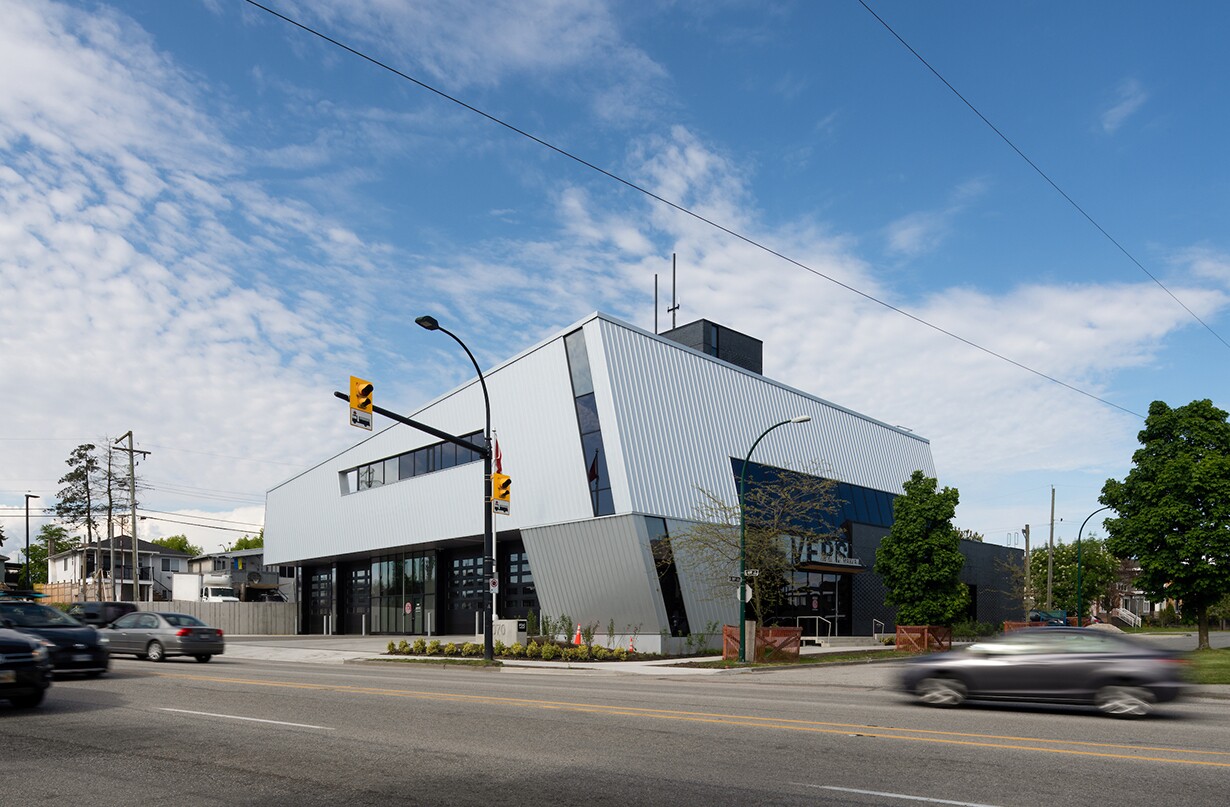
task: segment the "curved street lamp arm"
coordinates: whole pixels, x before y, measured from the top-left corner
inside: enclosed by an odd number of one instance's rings
[[[1110,505],[1099,508],[1088,515],[1082,523],[1077,536],[1077,579],[1076,584],[1077,606],[1077,623],[1078,627],[1083,617],[1083,606],[1081,586],[1082,578],[1082,563],[1081,540],[1083,532],[1085,526],[1092,517],[1098,513],[1112,508]]]

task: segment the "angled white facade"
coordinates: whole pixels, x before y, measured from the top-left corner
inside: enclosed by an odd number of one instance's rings
[[[523,616],[527,610],[570,615],[573,621],[635,629],[647,636],[736,621],[737,601],[712,597],[710,585],[676,568],[668,579],[655,563],[652,543],[663,531],[675,534],[694,519],[703,489],[737,502],[737,480],[732,469],[766,427],[805,414],[811,421],[775,430],[755,448],[755,464],[799,470],[816,468],[858,494],[859,507],[891,520],[890,499],[915,470],[936,476],[928,440],[597,312],[485,373],[504,471],[513,478],[511,514],[496,516],[498,589],[495,608],[500,617]],[[300,566],[304,627],[312,632],[457,633],[474,629],[474,616],[491,587],[481,577],[484,482],[479,458],[405,425],[392,425],[268,491],[264,562]],[[483,395],[476,379],[405,415],[453,435],[472,435],[483,430]],[[853,630],[849,586],[835,590],[832,608]],[[831,601],[818,596],[810,601],[822,613]]]

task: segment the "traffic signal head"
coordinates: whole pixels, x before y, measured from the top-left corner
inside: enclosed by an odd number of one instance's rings
[[[499,501],[510,502],[510,498],[511,478],[507,475],[499,473],[493,473],[491,476],[492,488],[492,498]]]
[[[352,376],[350,376],[350,407],[370,414],[373,410],[373,385],[368,381]]]

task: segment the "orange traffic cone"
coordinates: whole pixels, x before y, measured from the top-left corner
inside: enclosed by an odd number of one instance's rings
[[[636,651],[634,644],[634,637],[630,637],[629,642],[629,649],[628,647],[629,652],[635,653]]]
[[[575,636],[572,644],[578,645],[578,646],[582,644],[583,639],[582,636],[581,627],[578,623]]]

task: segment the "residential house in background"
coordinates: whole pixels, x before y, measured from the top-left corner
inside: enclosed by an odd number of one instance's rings
[[[166,601],[171,598],[171,577],[174,573],[186,571],[191,555],[137,538],[137,574],[133,574],[132,537],[122,535],[112,539],[105,539],[90,545],[55,553],[48,558],[48,583],[43,590],[50,599],[61,602],[89,600]]]

